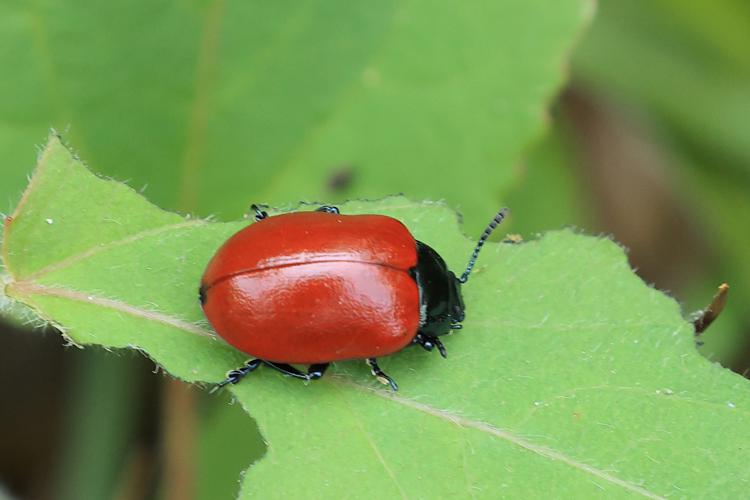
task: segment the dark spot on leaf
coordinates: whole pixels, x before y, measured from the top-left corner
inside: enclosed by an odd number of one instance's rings
[[[344,165],[334,170],[328,177],[326,184],[327,189],[332,192],[340,192],[349,188],[352,182],[353,176],[353,170],[351,165]]]

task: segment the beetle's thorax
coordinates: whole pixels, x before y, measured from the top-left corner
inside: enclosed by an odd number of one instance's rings
[[[424,243],[417,241],[417,248],[418,262],[412,273],[420,290],[420,332],[427,335],[436,336],[447,334],[452,330],[452,326],[459,324],[464,318],[464,308],[459,281],[436,251]]]

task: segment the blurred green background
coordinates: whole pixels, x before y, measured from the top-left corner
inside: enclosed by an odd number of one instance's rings
[[[240,217],[250,202],[285,204],[303,199],[331,202],[403,192],[412,199],[444,199],[463,214],[467,234],[476,235],[498,206],[508,205],[513,213],[505,230],[529,238],[548,229],[574,225],[591,234],[608,234],[628,248],[632,264],[643,279],[680,300],[686,314],[705,306],[721,281],[731,284],[728,310],[703,336],[703,355],[745,375],[750,364],[750,126],[750,4],[743,1],[601,0],[590,22],[592,3],[574,2],[491,2],[473,9],[389,2],[376,6],[322,2],[245,4],[191,1],[180,3],[8,2],[0,7],[0,174],[0,193],[9,213],[22,192],[49,127],[56,127],[93,170],[128,183],[164,208],[225,219]],[[22,498],[234,498],[240,472],[264,453],[264,445],[250,419],[225,396],[216,397],[166,378],[138,353],[69,348],[55,331],[31,330],[7,314],[0,328],[0,386],[5,404],[0,407],[0,487]]]

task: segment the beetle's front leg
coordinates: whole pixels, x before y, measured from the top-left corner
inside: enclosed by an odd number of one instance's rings
[[[419,332],[414,338],[413,343],[419,345],[423,348],[428,351],[432,351],[436,346],[442,358],[447,358],[447,352],[442,342],[438,337],[434,336],[425,335]]]

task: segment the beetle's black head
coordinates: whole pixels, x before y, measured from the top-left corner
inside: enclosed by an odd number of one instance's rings
[[[413,271],[414,276],[420,291],[420,332],[425,335],[436,336],[447,334],[465,319],[464,306],[460,288],[461,283],[453,272],[449,271],[444,261],[435,250],[421,242],[417,241],[418,264]]]
[[[453,272],[448,270],[447,266],[437,252],[424,243],[417,241],[417,266],[412,270],[420,292],[420,326],[419,333],[429,336],[438,336],[450,333],[451,330],[460,328],[460,323],[465,319],[465,309],[461,293],[461,285],[467,282],[481,249],[491,234],[507,215],[507,209],[503,208],[495,215],[486,228],[477,243],[465,270],[458,279]]]

